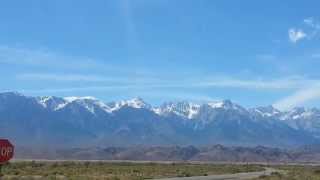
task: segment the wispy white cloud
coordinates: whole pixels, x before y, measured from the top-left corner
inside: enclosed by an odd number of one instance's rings
[[[107,74],[105,75],[99,75],[77,74],[65,74],[45,73],[21,73],[23,74],[18,74],[16,75],[16,79],[26,81],[44,81],[51,82],[49,81],[64,82],[79,82],[84,83],[82,82],[107,83],[144,83],[161,82],[161,80],[155,78],[149,77],[129,76],[131,75],[123,76],[111,76]]]
[[[297,29],[298,28],[290,28],[288,32],[290,42],[295,43],[304,39],[309,39],[309,40],[313,39],[318,36],[318,35],[320,32],[320,22],[315,19],[316,18],[310,17],[303,20],[303,26]]]
[[[313,27],[315,26],[314,19],[313,17],[310,17],[303,20],[303,22],[307,25]]]
[[[108,72],[109,75],[122,74],[131,75],[145,75],[150,74],[150,70],[144,67],[133,67],[128,65],[124,66],[116,61],[108,61],[104,59],[96,59],[88,57],[80,57],[71,55],[67,55],[62,53],[57,53],[49,50],[41,49],[33,49],[17,47],[12,47],[0,45],[0,65],[14,65],[18,67],[22,67],[25,69],[35,69],[40,70],[44,69],[49,70],[49,74],[51,72],[82,72],[90,70],[96,72]],[[86,79],[84,78],[77,77],[73,78],[69,78],[70,80],[75,79]],[[52,77],[45,76],[42,78],[48,78],[55,79]],[[94,77],[89,77],[92,79],[98,79],[100,78]],[[57,79],[60,77],[55,77]]]
[[[131,79],[130,77],[116,78],[117,79],[109,78],[105,78],[101,76],[93,76],[71,75],[61,75],[42,74],[27,74],[18,76],[18,77],[22,79],[26,79],[30,78],[34,80],[43,80],[66,81],[73,81],[78,82],[87,81],[109,83],[108,87],[107,85],[99,86],[79,88],[71,88],[55,89],[53,90],[66,91],[101,90],[108,88],[131,88],[140,89],[163,88],[167,89],[172,88],[230,88],[255,89],[268,90],[295,89],[299,89],[303,87],[309,87],[314,84],[320,84],[320,80],[308,79],[303,78],[298,76],[294,77],[289,77],[277,79],[266,80],[262,79],[253,79],[249,80],[245,79],[238,79],[230,77],[224,76],[226,77],[204,77],[200,80],[196,78],[182,80],[171,78],[172,79],[153,78],[155,79],[142,77]],[[116,82],[118,86],[114,86],[114,82]]]
[[[106,86],[94,86],[78,87],[74,87],[56,88],[47,88],[29,89],[20,89],[19,92],[28,93],[32,93],[36,94],[41,93],[64,93],[73,92],[71,93],[80,92],[88,92],[111,91],[116,91],[120,89],[131,89],[136,88],[136,86],[128,85],[119,85],[121,86],[115,85],[110,85]]]
[[[93,82],[98,82],[113,81],[117,79],[108,78],[101,76],[90,75],[72,74],[57,74],[39,73],[27,73],[25,74],[18,74],[16,77],[17,79],[22,80],[26,80],[41,81],[45,80],[46,81],[70,81]]]
[[[93,59],[76,57],[71,56],[63,55],[49,51],[38,49],[17,48],[13,47],[4,46],[0,45],[0,63],[6,64],[23,65],[42,67],[61,68],[76,69],[95,68],[99,68],[106,66],[102,64]]]
[[[307,87],[315,83],[320,83],[320,81],[312,79],[308,79],[298,76],[290,76],[292,77],[287,77],[276,79],[256,79],[246,80],[227,77],[222,77],[218,78],[208,79],[204,81],[196,83],[196,86],[213,87],[227,87],[235,88],[256,89],[269,90],[290,89],[298,89],[302,87]]]
[[[304,23],[311,29],[308,36],[309,39],[313,39],[313,38],[317,37],[320,32],[320,22],[315,19],[316,18],[310,17],[305,19],[304,18]]]
[[[310,17],[305,19],[304,18],[304,23],[310,27],[314,28],[315,29],[320,29],[320,23],[319,22],[314,19],[316,18]]]
[[[141,44],[139,42],[139,34],[137,30],[135,21],[134,20],[134,9],[132,8],[132,4],[131,0],[121,0],[123,1],[119,1],[121,7],[121,11],[123,14],[123,19],[124,17],[126,35],[127,45],[128,49],[136,48],[140,48]],[[129,53],[130,53],[130,51],[126,52]]]
[[[320,97],[320,84],[317,84],[312,87],[299,90],[293,94],[280,100],[275,103],[274,104],[273,106],[281,110],[287,110],[297,106],[301,106],[307,102],[313,100],[319,99]]]
[[[295,43],[296,43],[304,39],[308,39],[309,40],[313,39],[318,36],[318,35],[320,32],[320,22],[318,21],[313,17],[308,17],[310,18],[305,18],[303,21],[303,26],[302,26],[299,28],[291,28],[288,30],[288,34],[290,42]]]
[[[289,39],[292,43],[296,43],[301,40],[307,37],[307,35],[303,30],[299,29],[292,28],[290,29],[289,29],[288,33]]]

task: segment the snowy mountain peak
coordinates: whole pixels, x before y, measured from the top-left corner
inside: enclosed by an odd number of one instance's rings
[[[44,102],[46,102],[53,98],[53,96],[40,96],[42,97],[38,97],[39,101]]]
[[[154,108],[154,112],[155,112],[160,115],[173,113],[174,114],[190,119],[194,118],[199,112],[200,108],[201,105],[184,101],[179,101],[181,102],[177,102],[173,103],[174,102],[165,103],[161,106],[157,108]]]
[[[43,106],[43,107],[51,110],[56,111],[60,110],[68,106],[75,105],[75,104],[79,105],[83,107],[89,111],[94,114],[97,108],[99,108],[109,113],[111,112],[110,107],[93,97],[88,96],[86,97],[66,97],[62,98],[51,96],[44,96],[42,97],[37,97],[37,100],[39,104]]]
[[[292,114],[297,114],[305,112],[307,110],[303,107],[296,107],[292,109],[288,112]]]
[[[118,110],[123,107],[126,106],[138,109],[144,108],[146,109],[150,109],[152,108],[151,105],[146,103],[142,98],[137,97],[129,100],[123,100],[118,102],[114,102],[107,104],[111,107],[111,111],[115,111]]]
[[[142,98],[138,97],[134,98],[130,100],[127,100],[126,102],[128,106],[135,108],[143,108],[150,109],[151,107],[151,105],[147,104]]]
[[[68,97],[64,98],[69,104],[72,103],[77,103],[81,105],[87,109],[89,111],[94,114],[95,114],[96,110],[99,109],[100,109],[108,113],[111,113],[112,111],[110,107],[101,101],[97,99],[94,97],[88,96],[84,96],[86,97]]]
[[[161,106],[153,109],[156,114],[162,115],[177,114],[175,115],[181,116],[188,119],[193,119],[197,117],[200,113],[204,113],[206,114],[207,111],[222,110],[227,111],[231,110],[241,112],[239,113],[247,112],[247,110],[239,105],[238,105],[234,103],[229,100],[225,100],[223,101],[211,102],[203,104],[198,104],[186,101],[182,101],[173,103],[174,102],[165,103]]]
[[[222,100],[224,101],[209,102],[208,105],[209,106],[212,108],[216,109],[216,108],[228,110],[245,110],[244,108],[239,105],[238,105],[234,103],[230,100]]]
[[[70,97],[65,97],[64,99],[69,102],[77,101],[81,100],[79,101],[84,100],[90,100],[94,101],[98,100],[94,97],[89,96],[79,97],[72,96]]]
[[[37,99],[38,103],[44,107],[44,108],[48,108],[54,110],[56,110],[60,108],[58,107],[62,105],[60,104],[64,104],[66,103],[64,99],[62,98],[60,98],[52,96],[43,96],[41,97],[37,97]]]
[[[320,112],[317,108],[307,109],[303,107],[296,107],[284,113],[282,120],[292,120],[303,119],[307,119],[314,116],[320,116]]]
[[[271,106],[264,106],[252,109],[255,112],[259,114],[264,117],[272,117],[277,116],[281,114],[281,111],[277,109],[270,105]]]
[[[223,108],[224,104],[222,101],[218,101],[220,102],[209,102],[208,105],[212,108]]]

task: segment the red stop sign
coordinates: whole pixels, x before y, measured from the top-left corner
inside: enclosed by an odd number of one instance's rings
[[[14,153],[14,147],[9,141],[9,140],[4,139],[0,139],[0,163],[3,163],[8,161],[13,157]]]

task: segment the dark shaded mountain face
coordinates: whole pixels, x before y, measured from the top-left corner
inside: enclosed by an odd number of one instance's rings
[[[272,106],[249,109],[244,108],[228,100],[224,101],[201,104],[196,104],[188,102],[177,102],[165,103],[159,107],[153,107],[137,97],[131,100],[109,103],[104,103],[92,97],[70,97],[66,98],[52,97],[29,97],[16,93],[0,93],[0,138],[10,138],[18,146],[62,147],[121,146],[121,147],[142,145],[147,146],[158,146],[187,145],[203,146],[215,144],[250,146],[261,145],[279,147],[289,147],[319,143],[320,127],[320,111],[316,109],[309,110],[302,108],[286,112],[282,112],[273,108]]]

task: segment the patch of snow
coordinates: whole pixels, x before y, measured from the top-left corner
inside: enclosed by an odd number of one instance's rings
[[[157,114],[160,115],[162,114],[162,112],[161,108],[157,108],[159,107],[155,108],[152,108],[152,111]]]
[[[98,100],[94,97],[88,96],[81,97],[77,97],[73,96],[75,97],[67,97],[63,98],[65,101],[65,103],[59,104],[55,110],[58,110],[63,108],[69,104],[74,102],[78,103],[84,107],[93,114],[95,113],[95,106],[96,106],[109,113],[112,113],[111,108],[104,103]]]
[[[191,103],[189,105],[189,109],[188,118],[191,119],[195,117],[199,112],[200,108],[200,105]]]
[[[213,108],[223,108],[224,107],[224,103],[221,101],[219,102],[209,102],[208,105]]]
[[[55,111],[59,110],[65,107],[68,103],[69,102],[65,102],[65,103],[60,104],[53,110]]]
[[[126,101],[127,105],[131,107],[139,109],[142,108],[149,108],[149,105],[144,102],[141,98],[136,98]]]
[[[256,108],[253,110],[262,116],[265,117],[272,117],[277,115],[280,114],[280,110],[279,112],[278,110],[273,108],[274,107],[259,107],[261,108]]]
[[[231,110],[235,110],[241,112],[247,112],[247,110],[239,105],[238,105],[234,103],[229,100],[222,100],[224,101],[213,102],[209,102],[208,105],[209,106],[214,109],[218,109]]]
[[[147,109],[152,109],[151,105],[148,104],[143,101],[143,99],[139,98],[132,98],[134,99],[127,100],[123,100],[115,103],[113,107],[109,109],[112,111],[115,111],[120,109],[125,106],[127,106],[138,109],[146,108]]]
[[[161,115],[168,114],[172,113],[178,116],[180,116],[187,119],[192,119],[199,113],[200,107],[202,105],[191,103],[192,102],[181,101],[183,102],[178,102],[174,103],[170,102],[171,103],[164,103],[161,107],[155,108],[153,108],[153,111],[157,114]]]
[[[79,100],[98,100],[96,98],[91,96],[86,96],[82,97],[70,96],[72,97],[68,97],[62,98],[65,100],[69,102],[71,102]]]
[[[45,103],[53,97],[50,96],[45,96],[43,97],[39,97],[38,101],[37,102],[45,108],[47,108],[47,103]]]
[[[44,97],[39,97],[37,98],[37,102],[45,108],[53,108],[51,109],[55,110],[59,107],[63,105],[65,103],[66,103],[64,99],[59,98],[51,96],[42,96]]]

